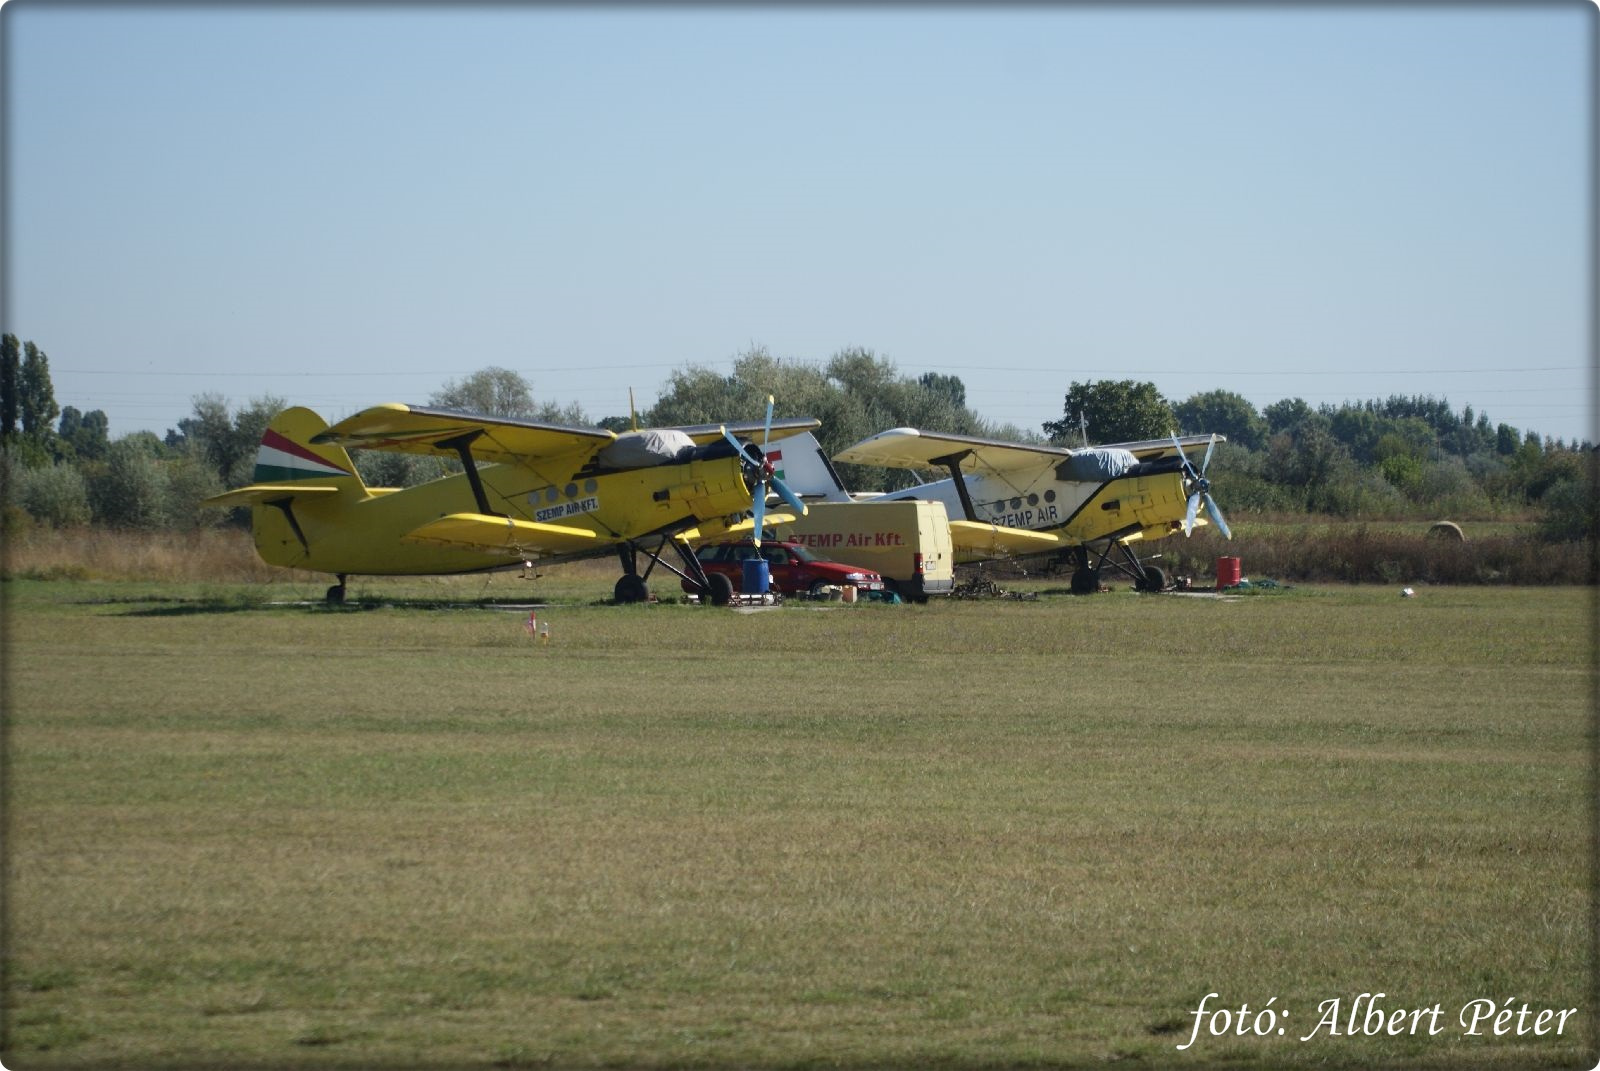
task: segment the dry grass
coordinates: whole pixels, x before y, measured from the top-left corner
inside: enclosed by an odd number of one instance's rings
[[[1233,602],[1119,595],[1022,603],[800,608],[748,615],[690,607],[554,607],[552,645],[532,647],[513,613],[484,609],[322,609],[148,599],[147,587],[29,582],[12,586],[9,1065],[508,1066],[1061,1066],[1140,1058],[1153,1065],[1579,1066],[1595,1035],[1587,979],[1589,601],[1575,590],[1300,591]],[[1288,1009],[1308,1031],[1319,1001],[1381,989],[1410,1006],[1491,997],[1582,1009],[1583,1031],[1556,1038],[1203,1039],[1195,1052],[1174,1049],[1203,994]]]
[[[135,580],[168,583],[212,582],[221,583],[291,583],[308,580],[312,575],[274,568],[263,563],[256,554],[248,532],[233,528],[192,531],[131,531],[91,528],[61,530],[36,527],[8,537],[5,550],[6,577],[32,579]]]

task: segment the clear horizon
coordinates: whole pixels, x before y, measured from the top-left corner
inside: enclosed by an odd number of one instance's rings
[[[1571,3],[1421,7],[961,8],[103,6],[15,1],[3,8],[8,143],[5,329],[48,353],[59,404],[107,412],[113,435],[175,427],[203,391],[240,403],[273,394],[336,418],[383,401],[415,402],[487,365],[519,371],[542,400],[579,404],[594,419],[650,406],[672,370],[696,363],[726,371],[747,348],[820,365],[841,348],[867,347],[908,374],[957,374],[980,416],[1032,430],[1055,418],[1073,380],[1147,379],[1174,402],[1212,388],[1238,392],[1258,407],[1296,396],[1314,406],[1424,394],[1551,439],[1594,441],[1592,118],[1595,8]]]

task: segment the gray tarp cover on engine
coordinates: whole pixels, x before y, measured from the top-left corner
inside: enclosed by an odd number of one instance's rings
[[[1123,475],[1137,463],[1135,455],[1126,449],[1089,447],[1074,452],[1071,458],[1057,469],[1058,473],[1062,478],[1080,481],[1093,482],[1105,481]]]
[[[694,440],[684,432],[671,429],[654,429],[620,434],[616,440],[598,453],[596,461],[600,468],[621,470],[654,466],[670,463],[694,448]]]

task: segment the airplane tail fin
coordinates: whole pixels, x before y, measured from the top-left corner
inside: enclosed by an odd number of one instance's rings
[[[312,438],[330,426],[317,413],[302,407],[292,407],[281,412],[272,420],[264,434],[258,449],[252,483],[257,484],[293,484],[301,482],[336,485],[341,490],[366,490],[346,449],[337,445],[312,444]]]
[[[311,439],[329,426],[317,413],[303,407],[293,407],[280,412],[267,427],[258,448],[252,482],[248,485],[208,499],[207,504],[222,506],[257,504],[303,496],[320,496],[353,492],[364,497],[366,488],[346,450],[338,445],[313,444]]]
[[[802,497],[832,502],[848,502],[852,499],[816,438],[807,430],[774,442],[766,448],[766,457],[773,463],[775,471],[788,487]]]
[[[309,409],[294,407],[283,411],[269,423],[258,449],[252,483],[207,499],[203,504],[222,507],[251,506],[252,534],[258,553],[268,563],[295,568],[305,563],[311,550],[305,525],[308,515],[327,519],[329,506],[336,510],[341,502],[368,497],[369,492],[346,451],[341,446],[313,444],[311,438],[329,426],[319,415]]]

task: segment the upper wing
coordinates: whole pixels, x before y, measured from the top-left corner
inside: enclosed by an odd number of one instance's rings
[[[689,426],[678,426],[671,429],[686,434],[698,445],[722,439],[723,428],[734,435],[749,439],[764,431],[765,423],[758,421],[724,424],[708,424]],[[771,425],[770,438],[775,440],[820,427],[820,421],[811,417],[776,418]]]
[[[966,452],[960,463],[962,471],[1003,473],[1012,470],[1036,467],[1042,463],[1057,464],[1079,452],[1063,447],[1012,443],[944,433],[932,433],[910,428],[900,428],[879,433],[833,456],[836,461],[895,468],[934,468],[943,466],[941,459]],[[1171,438],[1095,446],[1093,451],[1124,450],[1142,462],[1176,454]],[[1179,438],[1178,442],[1185,450],[1227,440],[1221,435],[1192,435]]]
[[[834,461],[893,468],[922,469],[942,467],[941,459],[964,454],[959,463],[963,471],[1004,472],[1021,468],[1036,468],[1044,464],[1056,464],[1072,456],[1072,450],[1060,447],[1012,443],[960,435],[927,432],[912,428],[897,428],[877,434],[834,455]]]
[[[616,434],[601,428],[566,426],[392,403],[369,408],[332,426],[311,438],[315,444],[333,443],[346,447],[441,455],[455,457],[463,443],[473,458],[482,461],[520,463],[559,459],[574,471],[598,450],[616,440]]]
[[[1127,443],[1107,444],[1100,449],[1120,449],[1129,451],[1142,461],[1149,461],[1163,456],[1176,454],[1172,438]],[[1225,436],[1208,434],[1179,437],[1177,441],[1185,451],[1195,447],[1205,447],[1214,441],[1225,442]]]

